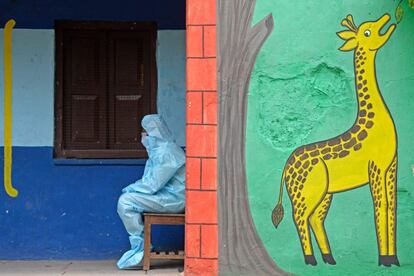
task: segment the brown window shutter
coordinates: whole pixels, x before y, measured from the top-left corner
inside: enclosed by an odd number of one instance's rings
[[[146,151],[141,143],[141,119],[147,114],[156,112],[156,65],[155,58],[156,24],[148,22],[107,22],[57,21],[56,28],[56,70],[55,93],[55,157],[72,158],[139,158],[146,157]]]
[[[109,77],[108,81],[109,91],[109,98],[108,102],[109,106],[108,114],[109,120],[109,148],[114,149],[144,149],[141,143],[141,128],[140,123],[144,115],[151,112],[150,105],[150,60],[149,55],[143,53],[149,53],[150,42],[149,37],[145,32],[133,31],[119,31],[117,32],[108,32],[108,38],[109,52],[108,56],[109,60]]]
[[[64,38],[63,53],[64,51],[64,79],[63,83],[64,87],[63,92],[64,103],[63,114],[63,133],[64,147],[67,149],[105,149],[107,145],[106,98],[107,91],[106,84],[106,59],[105,32],[101,31],[92,31],[84,30],[82,31],[66,31]]]

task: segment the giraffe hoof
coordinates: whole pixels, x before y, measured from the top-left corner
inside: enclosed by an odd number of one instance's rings
[[[336,265],[336,262],[332,255],[333,254],[322,254],[323,261],[328,264],[332,265]]]
[[[399,260],[398,260],[397,256],[393,255],[395,256],[379,256],[379,261],[378,265],[380,266],[382,265],[388,267],[390,267],[392,265],[400,266]]]
[[[317,265],[317,262],[314,256],[315,255],[307,255],[303,256],[305,257],[305,264],[315,266]]]

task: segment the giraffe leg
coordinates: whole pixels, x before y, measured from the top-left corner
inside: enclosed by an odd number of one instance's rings
[[[396,246],[396,198],[397,194],[396,190],[397,180],[397,157],[395,157],[393,161],[389,167],[386,174],[386,184],[388,208],[387,226],[388,228],[388,254],[387,263],[399,266],[399,262],[397,257]]]
[[[388,262],[388,226],[387,224],[388,212],[385,177],[384,169],[378,167],[374,162],[370,162],[369,167],[369,175],[370,187],[373,200],[374,204],[374,210],[375,222],[377,238],[379,254],[379,265],[391,266]]]
[[[299,167],[290,175],[289,179],[286,183],[289,196],[292,203],[292,214],[301,244],[306,264],[315,265],[317,264],[313,251],[309,225],[309,218],[325,195],[327,188],[328,179],[326,165],[321,161],[316,164],[306,168],[306,170]]]
[[[324,226],[324,222],[332,200],[332,194],[326,194],[323,200],[317,207],[314,212],[310,217],[310,224],[322,254],[322,257],[325,263],[335,265],[336,263],[332,255],[329,243]]]

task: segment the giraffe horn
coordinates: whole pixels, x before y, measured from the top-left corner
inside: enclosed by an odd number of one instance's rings
[[[348,21],[356,32],[357,30],[357,28],[354,22],[353,17],[350,13],[349,15],[346,16],[348,17],[346,17]]]
[[[355,31],[353,27],[349,22],[347,19],[343,19],[341,23],[342,26],[346,27],[350,30]]]

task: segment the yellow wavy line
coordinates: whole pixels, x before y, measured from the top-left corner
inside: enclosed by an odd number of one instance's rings
[[[4,28],[4,187],[8,195],[12,197],[17,197],[18,192],[12,185],[12,30],[16,23],[15,20],[11,19],[6,24]]]

